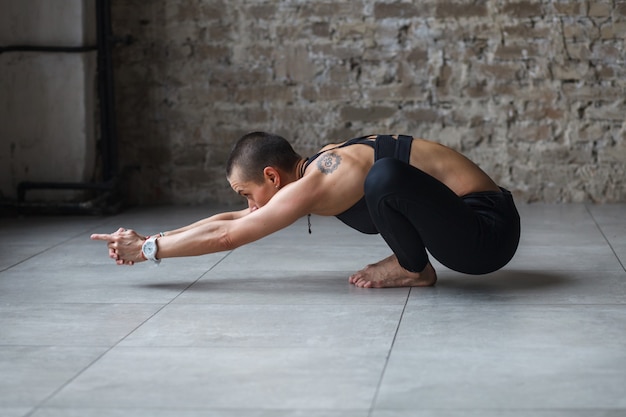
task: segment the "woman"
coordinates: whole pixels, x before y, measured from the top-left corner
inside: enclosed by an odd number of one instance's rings
[[[391,256],[368,266],[349,277],[349,282],[359,287],[430,286],[435,284],[437,277],[428,257],[426,249],[442,264],[456,271],[471,274],[485,274],[499,269],[508,263],[517,249],[520,233],[519,217],[510,192],[500,187],[473,162],[450,148],[430,141],[404,136],[375,135],[356,138],[343,143],[327,145],[311,158],[302,159],[283,137],[262,132],[255,132],[244,136],[236,144],[227,163],[227,177],[233,190],[248,200],[248,209],[218,214],[185,227],[147,238],[131,230],[120,229],[112,234],[94,234],[91,238],[108,242],[109,254],[119,265],[129,265],[149,259],[159,261],[163,258],[200,255],[233,249],[259,239],[290,225],[301,217],[310,214],[337,217],[348,225],[364,233],[380,233],[393,252]]]

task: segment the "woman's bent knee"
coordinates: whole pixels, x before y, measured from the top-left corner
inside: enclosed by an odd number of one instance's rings
[[[407,165],[403,162],[393,158],[384,158],[375,162],[366,177],[364,184],[365,195],[380,195],[388,191],[401,183],[403,177],[402,172],[406,167]]]

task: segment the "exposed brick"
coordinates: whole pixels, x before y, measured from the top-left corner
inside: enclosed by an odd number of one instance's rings
[[[513,39],[517,38],[522,39],[544,39],[548,38],[553,34],[554,30],[553,25],[542,25],[534,23],[529,23],[524,21],[524,22],[513,25],[508,25],[503,28],[507,39]]]
[[[611,15],[612,5],[609,3],[602,3],[595,1],[589,2],[589,8],[588,15],[592,17],[607,17]]]
[[[271,20],[277,13],[277,4],[273,3],[266,3],[264,4],[257,4],[249,6],[245,11],[247,16],[252,19],[257,20]]]
[[[346,106],[341,109],[341,118],[345,121],[375,121],[387,118],[393,115],[398,110],[391,107],[385,106],[356,107],[352,106]]]
[[[514,126],[510,131],[511,138],[517,140],[535,142],[548,141],[553,138],[553,133],[551,125],[533,124],[522,124]]]
[[[324,44],[320,45],[313,45],[311,48],[310,53],[312,57],[327,57],[333,60],[348,60],[352,58],[359,57],[362,55],[362,48],[358,48],[350,45],[342,46],[334,44]]]
[[[372,30],[371,24],[360,21],[340,24],[337,30],[336,36],[341,40],[348,39],[362,38],[368,30]]]
[[[564,2],[552,2],[552,5],[557,15],[575,16],[579,16],[585,14],[586,10],[586,6],[585,2],[577,1],[574,2],[570,1],[566,1]]]
[[[269,82],[271,79],[271,73],[265,68],[251,68],[239,69],[234,72],[232,68],[226,67],[215,67],[217,68],[212,68],[208,74],[203,74],[206,80],[207,77],[211,84],[226,86],[257,84],[260,82]]]
[[[229,61],[231,55],[231,51],[229,47],[225,46],[200,44],[201,45],[196,45],[193,49],[193,57],[202,60],[208,60],[214,63],[219,62]]]
[[[370,100],[375,101],[391,102],[412,100],[410,101],[422,101],[427,100],[430,93],[429,89],[423,85],[411,84],[391,84],[391,85],[371,87],[368,91],[367,96]]]
[[[614,22],[604,25],[601,29],[601,35],[602,39],[626,39],[626,20],[621,22]]]
[[[463,93],[470,97],[475,98],[487,97],[491,95],[491,92],[485,80],[474,83],[466,87],[463,91]]]
[[[551,72],[554,78],[560,80],[579,80],[584,78],[589,73],[590,69],[588,64],[584,62],[580,63],[572,62],[574,63],[567,63],[566,65],[552,64],[551,67]]]
[[[180,146],[174,146],[173,151],[174,156],[173,161],[174,164],[193,167],[203,166],[206,156],[207,150],[205,145],[196,145],[192,146],[186,145]]]
[[[449,1],[437,2],[436,17],[441,19],[452,18],[466,18],[487,16],[488,12],[486,1],[482,0],[469,1],[454,2]]]
[[[516,78],[515,75],[520,69],[519,64],[510,64],[483,64],[479,65],[477,69],[479,74],[492,78],[496,78],[502,80],[512,80]]]
[[[345,101],[359,95],[356,91],[347,86],[339,85],[323,85],[315,87],[311,86],[304,87],[301,93],[301,97],[312,102],[325,101],[325,102],[332,101]]]
[[[238,103],[259,102],[271,101],[278,102],[290,102],[294,101],[296,96],[293,88],[290,88],[283,85],[246,85],[231,89],[232,100]]]
[[[583,39],[596,38],[598,35],[598,30],[593,21],[585,17],[585,18],[574,20],[576,21],[566,21],[562,23],[563,29],[563,36],[567,39],[573,38],[574,39]]]
[[[173,20],[180,21],[194,20],[200,17],[200,16],[205,19],[213,19],[218,20],[223,19],[227,9],[223,3],[219,1],[209,3],[205,2],[187,2],[171,3],[167,5],[173,9],[170,16]]]
[[[616,70],[621,67],[617,67],[610,65],[600,65],[595,68],[596,75],[598,79],[607,80],[616,79],[614,78],[620,77],[620,73]]]
[[[543,14],[543,10],[541,2],[523,1],[518,2],[509,2],[503,6],[503,12],[517,18],[525,18],[537,16],[541,16]]]
[[[612,100],[623,96],[623,92],[611,86],[578,85],[577,83],[567,83],[562,86],[562,93],[569,99],[585,101]]]
[[[417,122],[422,122],[431,123],[439,121],[439,115],[436,110],[425,108],[427,109],[418,109],[405,112],[406,117],[411,120]]]
[[[544,120],[548,119],[555,120],[559,120],[563,118],[565,113],[562,109],[555,108],[549,107],[539,107],[541,108],[529,109],[525,110],[520,116],[520,119],[525,120]]]
[[[618,106],[614,105],[604,105],[602,106],[589,108],[585,113],[585,118],[591,119],[606,120],[610,120],[623,121],[625,117],[624,109]]]
[[[585,43],[566,43],[566,48],[569,58],[582,61],[587,60],[591,57],[591,52],[589,49],[589,45]]]
[[[428,57],[428,52],[426,49],[420,48],[415,48],[406,56],[406,60],[409,62],[416,63],[421,63],[427,61]]]
[[[409,18],[424,15],[427,11],[428,5],[425,7],[421,7],[417,4],[414,3],[398,2],[392,3],[374,3],[374,15],[375,19],[398,18]]]
[[[330,34],[330,27],[328,22],[314,22],[312,25],[312,33],[317,36],[324,37],[328,37]]]
[[[591,59],[595,59],[602,62],[614,62],[618,60],[623,60],[625,55],[623,46],[620,41],[620,43],[615,43],[608,41],[603,42],[594,44],[591,53]]]
[[[612,145],[601,149],[598,152],[598,156],[599,162],[610,163],[616,163],[615,175],[624,175],[624,161],[626,161],[626,140],[619,140]],[[618,167],[622,167],[621,168],[622,173],[618,172]]]
[[[498,47],[495,53],[495,58],[503,60],[519,60],[526,59],[530,57],[534,57],[538,55],[537,47],[534,45],[506,45]]]
[[[347,2],[325,1],[320,2],[304,2],[298,12],[298,16],[303,19],[311,18],[315,19],[320,18],[331,18],[339,16],[353,15],[357,16],[362,13],[362,5],[357,2]]]
[[[277,78],[295,82],[309,82],[313,78],[315,71],[315,67],[305,45],[289,45],[283,50],[279,50],[275,51],[274,68],[275,74]]]

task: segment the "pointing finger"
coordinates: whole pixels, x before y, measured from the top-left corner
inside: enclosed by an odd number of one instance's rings
[[[111,234],[92,234],[90,238],[93,240],[109,241],[113,240]]]

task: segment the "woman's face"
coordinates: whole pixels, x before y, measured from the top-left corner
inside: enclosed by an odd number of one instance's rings
[[[275,182],[272,178],[265,177],[263,183],[258,183],[251,181],[245,181],[241,180],[240,173],[236,166],[233,170],[231,175],[228,179],[233,190],[247,200],[251,212],[265,205],[274,195],[279,190]]]

